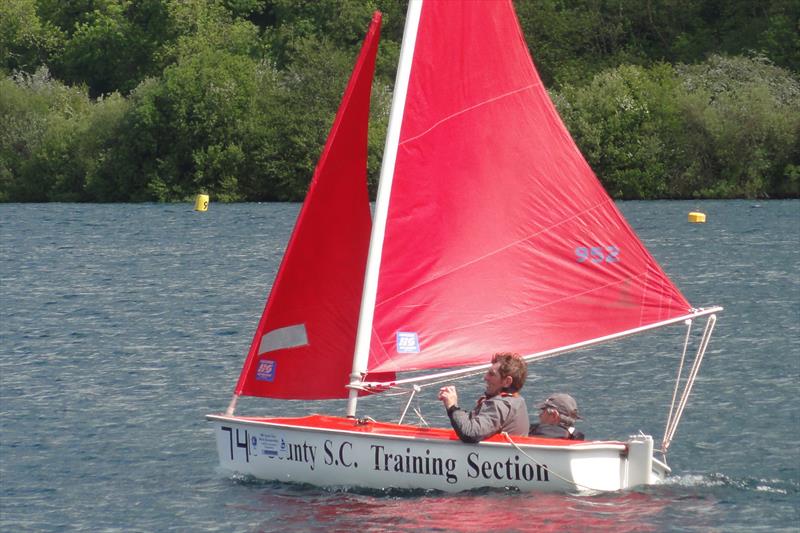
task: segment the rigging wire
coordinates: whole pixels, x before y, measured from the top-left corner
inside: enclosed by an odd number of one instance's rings
[[[686,320],[687,329],[682,352],[677,374],[668,416],[664,432],[665,437],[668,434],[674,414],[675,404],[683,370],[693,322],[691,318]],[[666,450],[664,447],[664,441],[662,438],[662,446],[661,453],[665,461],[666,459]]]
[[[716,315],[713,314],[709,316],[690,370],[685,382],[680,399],[674,413],[674,417],[670,418],[662,443],[660,452],[666,460],[666,453],[676,432],[678,424],[686,406],[690,394],[694,384],[708,346],[716,321]]]
[[[418,392],[422,389],[418,385],[414,385],[411,391],[407,402],[404,408],[398,421],[398,424],[402,424],[404,418],[409,408],[409,407],[417,392]],[[419,412],[418,411],[415,407],[415,411]]]

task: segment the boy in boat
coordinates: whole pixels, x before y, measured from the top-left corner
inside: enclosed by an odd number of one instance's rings
[[[438,397],[444,404],[453,429],[463,442],[475,443],[501,432],[506,432],[510,435],[528,435],[529,423],[526,401],[518,394],[527,377],[527,365],[520,355],[515,353],[496,353],[492,359],[492,365],[484,376],[486,386],[484,395],[479,399],[475,408],[468,412],[459,408],[455,386],[445,386],[440,389]]]
[[[557,393],[551,395],[543,402],[537,406],[540,410],[539,423],[530,426],[529,435],[549,438],[579,440],[584,440],[584,434],[576,430],[574,426],[579,417],[577,403],[569,394]]]

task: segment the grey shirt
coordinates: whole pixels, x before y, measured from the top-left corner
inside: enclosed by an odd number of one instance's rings
[[[525,400],[520,396],[502,394],[486,399],[480,400],[474,409],[468,412],[457,408],[448,410],[451,425],[461,440],[465,442],[475,443],[501,432],[506,432],[510,435],[523,436],[528,434],[530,424]]]

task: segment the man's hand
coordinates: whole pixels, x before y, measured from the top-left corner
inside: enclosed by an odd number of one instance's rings
[[[458,404],[457,392],[454,386],[446,386],[441,388],[438,394],[438,399],[442,401],[446,409],[447,409]]]

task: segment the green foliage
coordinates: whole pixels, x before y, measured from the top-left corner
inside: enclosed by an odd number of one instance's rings
[[[705,63],[673,69],[665,64],[648,68],[624,66],[598,74],[590,84],[579,88],[567,87],[556,95],[555,100],[568,126],[589,162],[611,194],[619,198],[704,197],[762,197],[771,195],[798,196],[796,168],[800,138],[800,85],[795,77],[761,58],[711,56]]]
[[[649,69],[633,66],[624,66],[598,74],[589,85],[579,88],[567,87],[559,96],[560,111],[587,159],[611,195],[618,198],[635,199],[669,196],[669,182],[664,179],[672,168],[679,164],[678,138],[680,127],[680,111],[675,104],[674,98],[678,80],[670,65],[661,64]]]
[[[759,57],[752,58],[713,56],[703,64],[679,67],[687,97],[686,109],[693,125],[688,134],[688,143],[694,147],[694,160],[698,162],[697,172],[710,174],[714,178],[692,193],[703,197],[763,197],[771,194],[794,195],[800,194],[795,181],[793,186],[791,167],[798,162],[798,146],[800,130],[800,82],[788,72]]]
[[[71,36],[77,26],[81,23],[86,21],[86,17],[92,14],[95,9],[102,9],[108,2],[108,0],[34,0],[40,17],[52,24],[68,35]]]
[[[690,0],[665,0],[658,2],[635,0],[619,0],[612,2],[599,2],[595,0],[527,0],[514,3],[532,54],[547,86],[583,85],[603,70],[626,64],[648,65],[663,61],[689,63],[701,61],[711,52],[739,55],[755,51],[769,57],[779,66],[795,71],[800,70],[800,32],[797,27],[800,16],[800,3],[795,0],[727,0],[723,2],[697,2]]]
[[[222,51],[212,51],[205,54],[193,56],[170,67],[165,71],[163,80],[151,80],[141,85],[132,96],[132,107],[124,119],[120,143],[113,151],[95,186],[102,189],[105,196],[116,193],[135,199],[167,201],[186,200],[202,189],[220,199],[232,201],[243,199],[236,178],[244,173],[245,151],[252,121],[263,114],[253,106],[258,88],[254,62],[246,57],[232,55]]]
[[[81,21],[76,23],[71,38],[67,41],[61,54],[54,61],[55,73],[69,82],[87,83],[93,96],[119,91],[127,93],[147,75],[155,74],[157,69],[156,53],[170,37],[166,6],[159,0],[109,0],[81,17]]]
[[[83,137],[85,120],[91,109],[89,100],[84,90],[68,87],[50,78],[48,70],[41,68],[33,75],[19,74],[13,78],[5,78],[0,86],[0,121],[5,125],[0,142],[0,160],[2,164],[0,187],[0,199],[22,201],[78,200],[82,186],[83,167],[87,161],[74,155],[75,147]]]
[[[78,199],[82,201],[109,201],[108,195],[103,194],[95,188],[100,179],[99,172],[110,162],[115,162],[112,158],[113,151],[122,138],[124,121],[131,108],[131,102],[116,92],[95,100],[91,108],[91,112],[86,119],[86,125],[75,153],[85,162],[85,171],[82,195]]]
[[[638,54],[627,49],[624,44],[624,38],[629,29],[630,17],[623,16],[625,1],[619,3],[619,11],[607,4],[589,0],[577,0],[569,3],[558,0],[542,0],[537,2],[520,2],[516,4],[519,19],[533,57],[542,78],[547,86],[556,86],[582,83],[605,68],[628,61],[638,62]]]
[[[173,140],[172,148],[162,156],[162,171],[173,178],[173,185],[182,197],[190,196],[200,189],[216,193],[232,194],[226,185],[238,172],[238,166],[243,159],[240,143],[244,137],[240,121],[251,112],[251,96],[255,93],[254,64],[247,58],[218,51],[214,51],[182,61],[166,70],[162,90],[158,97],[159,118],[163,120],[158,129]]]
[[[302,199],[329,130],[369,20],[376,9],[383,12],[382,40],[377,60],[370,121],[368,172],[370,191],[375,192],[407,2],[394,0],[0,0],[0,201],[183,201],[203,190],[219,201]],[[619,198],[800,196],[800,116],[797,72],[800,67],[800,4],[795,0],[704,2],[668,0],[662,2],[574,0],[517,0],[514,5],[538,68],[577,143],[609,191]]]
[[[370,20],[372,14],[377,8],[372,0],[267,0],[265,9],[270,15],[271,24],[267,32],[279,68],[283,69],[287,65],[294,63],[305,54],[309,40],[318,41],[324,38],[331,43],[332,48],[356,47],[364,37],[365,22]]]
[[[32,72],[51,54],[57,51],[62,44],[63,36],[56,28],[40,19],[37,13],[35,0],[3,0],[0,4],[0,71],[5,70],[9,72],[20,70]]]
[[[272,165],[271,172],[277,180],[276,197],[282,200],[301,198],[304,194],[329,131],[352,64],[352,56],[337,50],[328,40],[318,41],[311,36],[293,43],[295,61],[281,77],[282,91],[276,103],[286,113],[274,117],[276,127],[281,131],[283,136],[280,145],[281,160]]]
[[[175,62],[166,68],[160,78],[146,80],[131,93],[129,110],[122,119],[118,134],[120,141],[110,151],[92,180],[90,189],[98,199],[117,201],[126,199],[167,201],[186,200],[202,189],[222,201],[241,201],[250,190],[248,154],[254,154],[253,138],[269,145],[271,137],[258,130],[268,123],[262,98],[274,93],[275,78],[268,63],[254,59],[262,50],[257,29],[247,21],[234,21],[220,7],[202,2],[196,6],[206,10],[192,20],[187,11],[189,4],[173,5],[172,15],[178,19],[193,22],[201,32],[180,37],[170,48],[168,54],[175,57]]]

